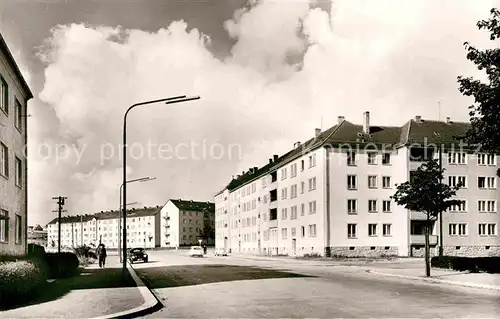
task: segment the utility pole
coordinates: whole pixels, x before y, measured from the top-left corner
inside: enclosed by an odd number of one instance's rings
[[[444,247],[443,246],[443,214],[442,210],[439,214],[439,242],[440,240],[439,247],[439,256],[443,256]],[[439,169],[441,172],[442,168],[442,143],[440,143],[439,148]],[[443,177],[441,174],[441,178],[440,182],[442,185],[443,181]]]
[[[65,201],[67,198],[68,197],[57,196],[59,197],[54,197],[51,199],[57,200],[58,208],[57,213],[58,211],[58,251],[59,255],[61,251],[61,216],[63,211],[66,212],[66,210],[63,210],[63,206],[65,205]]]
[[[80,219],[81,227],[80,236],[81,234],[81,246],[84,246],[83,233],[83,214]]]

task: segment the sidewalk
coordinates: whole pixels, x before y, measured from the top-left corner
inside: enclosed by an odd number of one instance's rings
[[[419,280],[429,282],[455,285],[460,286],[500,291],[500,274],[477,273],[461,272],[446,269],[432,268],[431,271],[431,277],[425,277],[425,266],[423,264],[417,268],[413,267],[411,268],[389,267],[385,268],[379,267],[372,267],[368,269],[369,273],[407,279]]]
[[[109,315],[132,309],[141,306],[144,302],[144,298],[134,280],[127,274],[127,279],[123,285],[121,279],[121,265],[116,256],[108,256],[106,268],[101,269],[95,264],[86,267],[80,275],[65,279],[60,279],[48,286],[47,290],[29,305],[1,312],[1,318],[91,318]]]

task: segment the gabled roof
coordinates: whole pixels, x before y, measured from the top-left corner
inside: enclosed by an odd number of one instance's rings
[[[328,139],[323,145],[327,147],[337,147],[342,144],[363,146],[369,144],[371,144],[377,147],[384,146],[393,146],[399,144],[401,133],[401,127],[385,126],[370,126],[368,134],[363,133],[363,125],[354,124],[348,121],[344,121],[340,126]]]
[[[439,121],[423,120],[418,121],[412,120],[405,125],[408,125],[408,134],[404,145],[419,144],[428,144],[430,143],[438,145],[442,144],[445,146],[450,146],[453,144],[458,145],[472,125],[470,123],[462,122],[452,122],[448,123]]]
[[[28,100],[32,98],[33,98],[33,94],[30,89],[19,68],[1,33],[0,34],[0,49],[4,54],[6,58],[8,63],[9,63],[18,79],[21,84],[21,85],[26,92],[28,99],[27,97]]]
[[[188,211],[211,212],[215,212],[215,203],[211,202],[203,202],[188,200],[184,200],[179,199],[175,200],[171,200],[171,201],[179,210]]]
[[[264,175],[268,174],[270,168],[272,164],[268,164],[256,170],[250,170],[248,171],[244,174],[239,176],[235,179],[234,179],[228,184],[227,188],[229,191],[233,191],[249,183],[250,182],[255,180]]]
[[[111,219],[115,219],[123,212],[116,210],[110,211],[103,211],[99,213],[93,214],[78,215],[66,216],[61,216],[61,224],[68,223],[78,223],[82,221],[86,222],[90,221],[94,219],[102,220]],[[161,210],[160,205],[155,207],[146,207],[139,209],[135,209],[135,208],[127,210],[127,217],[134,217],[153,216]],[[58,222],[58,218],[55,218],[47,224],[55,224]]]
[[[87,222],[92,220],[96,217],[93,215],[86,214],[84,215],[80,215],[62,216],[61,219],[61,224],[66,223],[77,223],[82,222],[80,221]],[[49,222],[48,225],[52,224],[56,224],[58,222],[58,218],[55,218]]]

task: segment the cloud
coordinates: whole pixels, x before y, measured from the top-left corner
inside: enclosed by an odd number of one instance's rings
[[[144,146],[142,159],[128,158],[129,179],[150,175],[158,179],[130,186],[129,200],[146,205],[163,204],[169,197],[208,200],[232,176],[250,167],[264,165],[272,155],[289,151],[295,141],[305,141],[323,121],[323,130],[334,124],[338,115],[359,123],[364,110],[372,111],[373,121],[381,125],[399,125],[416,115],[435,119],[437,101],[442,101],[442,113],[466,121],[468,100],[460,96],[456,85],[456,75],[469,74],[475,70],[466,60],[462,42],[487,43],[487,35],[476,30],[476,20],[486,18],[493,2],[335,1],[329,13],[305,1],[259,1],[236,12],[233,19],[223,24],[235,43],[230,56],[222,61],[209,50],[210,36],[190,27],[184,21],[174,21],[166,28],[151,33],[111,26],[61,25],[53,29],[41,55],[46,64],[44,86],[39,98],[52,107],[60,123],[34,139],[38,148],[44,142],[51,145],[66,144],[72,146],[63,155],[43,159],[36,149],[32,151],[30,209],[36,218],[50,220],[53,203],[49,201],[52,196],[68,195],[68,213],[99,211],[117,208],[118,189],[121,182],[121,134],[125,109],[134,102],[186,94],[200,95],[203,99],[189,103],[165,106],[161,104],[133,109],[128,119],[128,142]],[[140,148],[135,147],[135,158],[139,158]]]

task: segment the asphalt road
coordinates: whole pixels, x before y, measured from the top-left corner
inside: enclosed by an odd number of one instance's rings
[[[500,311],[500,293],[491,291],[411,281],[365,273],[364,267],[348,266],[341,262],[322,262],[287,260],[267,260],[256,258],[234,257],[215,257],[210,254],[203,258],[192,258],[187,255],[187,251],[159,251],[150,253],[150,264],[134,264],[134,268],[153,288],[166,307],[146,317],[151,318],[344,318],[498,318]],[[249,266],[263,268],[259,271],[249,271]],[[298,274],[292,277],[289,272]]]

